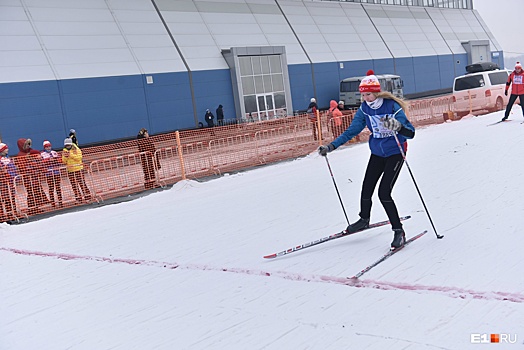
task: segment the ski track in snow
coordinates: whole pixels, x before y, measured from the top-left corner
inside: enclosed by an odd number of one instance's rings
[[[27,256],[34,256],[52,258],[56,258],[64,260],[77,260],[94,261],[110,263],[122,263],[130,265],[151,266],[160,267],[170,269],[182,269],[206,271],[216,271],[250,275],[256,275],[270,277],[276,277],[294,281],[307,282],[318,282],[339,284],[357,288],[370,288],[384,290],[402,290],[416,292],[431,292],[445,295],[452,298],[490,300],[506,301],[518,303],[524,303],[524,294],[495,291],[478,291],[447,286],[430,286],[418,284],[413,284],[399,283],[366,279],[366,280],[354,279],[343,277],[320,275],[292,273],[284,271],[266,271],[254,269],[242,268],[226,268],[214,267],[206,265],[191,264],[183,265],[178,263],[136,259],[79,255],[63,253],[34,251],[14,248],[0,247],[0,250]]]

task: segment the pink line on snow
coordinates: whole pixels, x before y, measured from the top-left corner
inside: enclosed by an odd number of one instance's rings
[[[252,269],[236,268],[221,268],[195,264],[183,265],[175,263],[147,260],[105,257],[34,251],[20,249],[0,247],[0,250],[22,255],[31,256],[48,257],[66,260],[80,260],[95,261],[111,263],[122,263],[130,265],[136,265],[160,267],[171,269],[181,268],[182,269],[208,271],[217,271],[259,276],[271,276],[295,281],[308,282],[319,282],[339,284],[357,288],[367,288],[385,290],[403,290],[417,292],[432,292],[442,294],[449,297],[465,299],[494,300],[506,301],[518,303],[524,303],[524,295],[519,293],[513,293],[494,291],[487,292],[455,287],[439,286],[431,286],[416,284],[397,283],[384,281],[351,279],[351,278],[320,275],[311,275],[278,271],[272,272]]]

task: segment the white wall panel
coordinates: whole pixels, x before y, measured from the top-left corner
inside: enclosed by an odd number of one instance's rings
[[[123,37],[120,35],[92,36],[67,36],[41,36],[41,39],[47,50],[63,50],[96,49],[104,49],[127,48],[127,45]]]
[[[233,36],[238,34],[247,35],[254,34],[252,35],[263,34],[258,24],[252,22],[248,24],[226,23],[208,23],[206,24],[208,28],[213,35],[229,35]]]
[[[154,47],[162,48],[167,47],[174,48],[171,38],[167,35],[126,35],[127,41],[131,47],[136,48],[156,48]]]
[[[114,19],[111,13],[108,9],[77,9],[57,8],[53,8],[31,7],[30,10],[31,16],[33,21],[38,22],[44,21],[51,22],[113,22]]]
[[[205,47],[209,47],[209,50],[214,50],[216,47],[216,41],[211,36],[207,35],[176,35],[176,41],[180,48],[183,50],[184,47],[191,47],[196,46]]]
[[[146,23],[158,23],[159,19],[157,13],[151,10],[150,11],[124,10],[118,10],[114,9],[114,14],[116,18],[119,22]]]
[[[233,36],[229,35],[215,35],[214,37],[216,41],[218,47],[222,49],[229,49],[230,47],[247,46],[268,46],[269,44],[265,36],[261,35],[237,35]]]
[[[152,61],[144,60],[141,61],[141,66],[143,70],[147,74],[161,73],[170,72],[182,72],[187,70],[183,63],[180,59],[168,60],[170,59],[164,59],[162,60],[150,60]]]
[[[137,34],[141,35],[145,34],[152,35],[163,35],[167,33],[165,29],[160,22],[154,23],[142,23],[123,22],[119,24],[125,34]]]
[[[56,8],[69,9],[106,9],[107,7],[104,0],[91,0],[87,1],[83,0],[30,0],[22,0],[28,7]]]
[[[0,20],[0,35],[11,36],[34,36],[35,34],[32,26],[29,21]],[[0,7],[0,11],[3,9]]]
[[[291,35],[294,39],[296,42],[296,40],[289,29],[289,26],[286,24],[272,24],[262,23],[260,24],[259,24],[261,29],[266,35],[271,34]]]
[[[3,35],[0,32],[0,52],[4,51],[29,50],[41,50],[41,46],[38,40],[33,34],[32,36],[26,35],[19,35],[15,36]]]
[[[169,27],[172,34],[173,35],[187,34],[188,35],[203,35],[210,36],[209,30],[205,24],[201,23],[192,23],[172,22],[168,22]]]
[[[35,66],[44,66],[49,64],[46,57],[42,50],[28,51],[19,51],[11,50],[1,52],[0,59],[0,66],[4,67],[8,66],[12,67]]]
[[[55,65],[56,70],[59,71],[62,79],[70,79],[82,77],[94,77],[117,76],[135,74],[139,74],[139,70],[135,62],[106,62],[104,63],[87,63],[79,65],[75,64]]]
[[[151,10],[152,6],[150,1],[138,0],[107,0],[110,6],[110,8],[118,10]]]
[[[39,22],[37,26],[39,35],[46,36],[54,36],[73,35],[77,36],[90,35],[120,35],[120,31],[117,24],[113,22],[100,22],[95,25],[90,22]]]
[[[144,61],[163,60],[174,60],[179,59],[178,53],[175,47],[165,47],[163,48],[153,48],[155,49],[147,48],[134,48],[133,51],[140,62]]]
[[[280,9],[273,0],[155,0],[157,4],[190,68],[195,70],[228,69],[220,50],[234,46],[286,46],[288,64],[309,63],[301,44],[314,62],[347,61],[375,58],[402,57],[444,54],[465,52],[460,42],[475,39],[490,39],[492,46],[497,45],[491,33],[486,33],[481,19],[473,11],[463,10],[409,7],[321,1],[279,0]],[[0,0],[0,61],[21,75],[19,79],[25,79],[24,68],[37,78],[72,78],[159,72],[186,71],[185,65],[150,0]],[[13,73],[0,76],[0,82],[12,78]],[[288,19],[294,29],[289,28]]]
[[[0,21],[24,21],[28,20],[25,12],[23,7],[5,6],[4,7],[2,3],[0,3]]]
[[[134,61],[130,51],[126,48],[122,49],[103,49],[81,50],[53,50],[49,51],[49,56],[55,65],[62,65],[67,64],[80,66],[84,64],[99,63],[128,62]],[[136,68],[134,74],[138,73]]]
[[[35,66],[30,66],[30,65],[21,67],[17,66],[4,66],[0,64],[0,83],[11,82],[24,82],[31,81],[54,80],[55,78],[54,73],[49,65]]]

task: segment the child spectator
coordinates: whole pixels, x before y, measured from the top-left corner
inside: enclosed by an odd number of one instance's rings
[[[60,165],[59,161],[61,156],[56,151],[52,150],[52,144],[47,140],[43,142],[44,149],[41,153],[45,169],[45,173],[46,179],[48,186],[49,192],[49,196],[51,203],[54,209],[58,205],[59,209],[63,206],[62,199],[61,182]],[[57,195],[58,203],[55,203],[55,190]]]

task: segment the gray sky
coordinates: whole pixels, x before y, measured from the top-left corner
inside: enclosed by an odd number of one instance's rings
[[[473,7],[478,11],[485,22],[507,55],[511,55],[524,54],[524,45],[521,39],[520,34],[522,30],[522,25],[521,20],[524,1],[520,0],[473,0]]]

